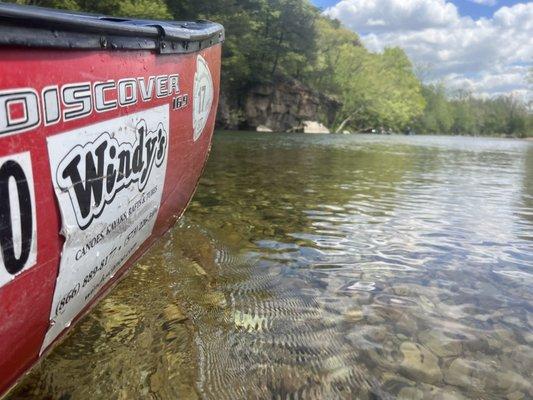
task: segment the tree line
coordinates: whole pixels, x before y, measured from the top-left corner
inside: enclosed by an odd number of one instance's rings
[[[342,107],[335,117],[335,130],[362,131],[375,129],[397,132],[413,132],[425,134],[488,135],[505,135],[518,137],[533,136],[533,120],[530,106],[511,96],[481,99],[465,92],[449,93],[443,85],[425,85],[416,76],[413,64],[401,48],[389,48],[380,53],[369,52],[362,44],[357,34],[341,26],[339,22],[325,17],[307,0],[28,0],[16,0],[17,3],[140,18],[188,20],[207,19],[223,24],[226,29],[226,41],[223,48],[222,71],[222,91],[232,103],[236,118],[242,118],[239,109],[241,100],[250,88],[259,83],[268,82],[281,76],[297,79],[316,91],[329,95],[342,103]]]

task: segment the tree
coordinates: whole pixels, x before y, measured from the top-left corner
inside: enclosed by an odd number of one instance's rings
[[[340,89],[337,84],[334,75],[341,56],[341,49],[343,45],[350,46],[353,48],[362,47],[360,40],[357,34],[341,26],[339,21],[321,17],[316,20],[315,26],[317,38],[316,39],[316,51],[315,62],[307,78],[307,82],[318,90],[330,94],[336,95]]]
[[[421,114],[424,108],[424,99],[421,94],[420,84],[413,72],[411,63],[403,51],[397,48],[385,50],[383,54],[373,54],[361,48],[343,44],[335,74],[336,82],[341,91],[340,97],[343,104],[341,128],[348,124],[357,129],[364,129],[381,127],[398,131],[406,129],[413,119]]]
[[[415,122],[415,129],[420,132],[435,134],[450,134],[454,120],[453,111],[446,95],[444,86],[440,84],[438,85],[433,85],[423,86],[422,90],[422,94],[425,100],[426,106],[423,114]]]

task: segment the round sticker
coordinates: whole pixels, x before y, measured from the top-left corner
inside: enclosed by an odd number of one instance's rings
[[[200,55],[197,56],[196,71],[194,81],[194,86],[193,90],[194,94],[193,99],[193,140],[196,141],[201,135],[204,129],[210,112],[213,99],[213,84],[211,75],[206,60]]]

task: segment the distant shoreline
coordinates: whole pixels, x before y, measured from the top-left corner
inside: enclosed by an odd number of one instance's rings
[[[453,137],[476,138],[495,139],[518,140],[533,141],[533,137],[517,137],[501,135],[462,135],[440,134],[424,133],[413,135],[407,135],[399,133],[385,134],[355,132],[349,133],[338,133],[334,132],[326,133],[292,132],[274,131],[261,131],[242,129],[227,129],[218,127],[214,130],[217,132],[245,132],[253,134],[265,135],[280,134],[294,135],[297,134],[313,136],[319,135],[334,135],[357,136],[389,136],[393,137],[398,136],[423,137]]]

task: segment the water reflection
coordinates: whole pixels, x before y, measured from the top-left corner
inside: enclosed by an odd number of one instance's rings
[[[145,257],[133,272],[20,387],[13,397],[31,394],[40,397],[105,398],[362,398],[443,399],[447,398],[524,399],[533,396],[532,306],[533,226],[533,145],[518,141],[455,138],[308,136],[229,133],[217,135],[206,173],[184,220]]]
[[[523,191],[522,199],[517,205],[517,214],[523,218],[522,222],[530,225],[521,229],[521,233],[527,235],[528,231],[530,236],[523,236],[524,239],[533,240],[533,145],[530,145],[527,149],[524,161],[523,186],[522,193]]]

